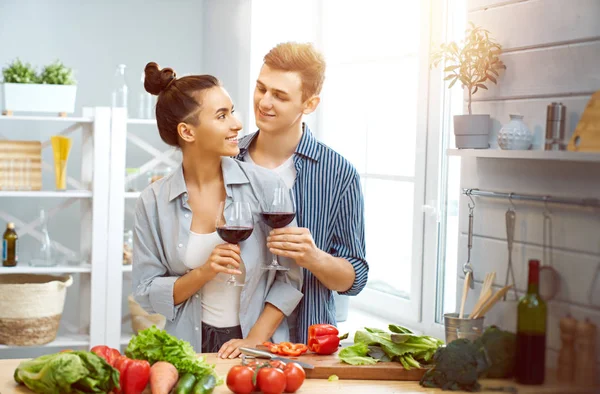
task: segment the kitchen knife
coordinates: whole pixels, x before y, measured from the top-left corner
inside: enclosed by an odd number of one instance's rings
[[[288,363],[293,362],[298,364],[306,369],[314,369],[313,365],[296,360],[286,358],[275,355],[268,352],[262,351],[257,349],[251,348],[240,347],[239,349],[243,354],[253,356],[257,358],[262,358],[283,361],[281,362]]]

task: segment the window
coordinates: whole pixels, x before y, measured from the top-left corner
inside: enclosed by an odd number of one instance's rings
[[[365,197],[367,256],[371,268],[368,286],[358,297],[352,297],[352,305],[362,307],[396,322],[443,336],[438,322],[443,310],[453,309],[456,289],[457,202],[456,184],[459,173],[457,163],[449,162],[445,153],[451,134],[451,115],[462,110],[461,90],[446,91],[440,70],[430,71],[428,60],[432,41],[438,44],[454,25],[462,34],[464,21],[447,25],[447,18],[464,10],[466,0],[395,1],[391,0],[347,1],[297,0],[286,2],[264,0],[252,2],[251,82],[258,74],[264,54],[277,43],[289,40],[314,42],[326,55],[327,73],[320,108],[306,120],[319,139],[349,159],[360,173]],[[294,14],[294,18],[281,19],[281,15]]]

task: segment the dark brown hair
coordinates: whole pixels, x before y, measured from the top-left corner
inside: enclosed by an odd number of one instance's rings
[[[205,90],[221,85],[218,79],[211,75],[194,75],[176,78],[176,74],[172,68],[166,68],[160,69],[157,63],[151,62],[145,66],[145,75],[144,86],[147,92],[158,96],[156,107],[156,116],[160,137],[167,144],[174,146],[179,146],[179,141],[177,127],[179,123],[185,122],[197,126],[194,116],[201,108],[201,93]]]

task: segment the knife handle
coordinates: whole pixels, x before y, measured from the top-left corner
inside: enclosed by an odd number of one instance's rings
[[[243,347],[240,347],[239,350],[244,354],[253,356],[259,358],[269,359],[273,358],[273,355],[269,353],[255,349]]]

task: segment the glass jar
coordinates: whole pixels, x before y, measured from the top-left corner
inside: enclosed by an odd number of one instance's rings
[[[131,265],[132,263],[133,241],[133,230],[129,230],[124,233],[123,244],[123,265]]]

